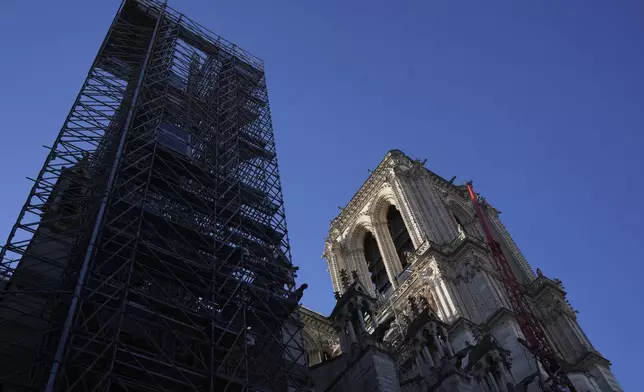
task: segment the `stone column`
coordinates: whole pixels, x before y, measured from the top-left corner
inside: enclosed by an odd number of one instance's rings
[[[471,319],[472,318],[464,301],[462,297],[460,292],[459,292],[453,279],[451,278],[446,280],[446,288],[448,292],[456,303],[457,311],[457,316],[459,316]]]
[[[436,326],[433,326],[431,331],[432,335],[431,338],[436,350],[434,353],[436,357],[435,360],[436,363],[440,364],[441,360],[443,357],[442,347],[443,347],[439,339],[438,339]]]
[[[377,319],[376,314],[373,310],[369,309],[369,313],[371,318],[372,325],[374,329],[375,330],[376,330],[378,326],[378,322]]]
[[[424,368],[427,365],[423,358],[422,354],[421,352],[417,352],[416,354],[415,352],[415,357],[418,369],[419,375],[422,377],[424,377],[424,372],[425,374]]]
[[[446,208],[443,200],[444,198],[437,190],[420,162],[409,162],[412,168],[409,172],[405,173],[398,170],[397,177],[402,196],[406,198],[413,209],[417,223],[424,236],[436,243],[441,243],[449,241],[455,237],[457,233],[456,228],[452,222],[452,219]]]
[[[420,223],[422,222],[417,215],[422,213],[422,209],[417,206],[406,183],[400,178],[400,174],[394,174],[395,170],[388,179],[398,203],[397,207],[402,217],[415,249],[417,249],[425,240],[425,232],[428,230]]]
[[[494,377],[491,372],[488,372],[487,375],[488,382],[489,382],[494,392],[502,392]]]
[[[371,280],[371,277],[364,254],[364,247],[357,247],[359,248],[349,250],[349,258],[352,259],[354,265],[358,273],[360,281],[369,293],[370,295],[375,296],[375,292],[373,288],[373,284]]]
[[[340,348],[342,353],[349,353],[350,345],[348,344],[344,328],[341,327],[337,325],[334,328],[336,332],[340,338]]]
[[[511,392],[508,388],[508,384],[515,385],[510,380],[508,376],[507,371],[504,367],[505,366],[501,363],[499,366],[500,379],[499,382],[503,385],[500,385],[502,391],[506,391]]]
[[[438,310],[442,313],[443,317],[443,321],[447,321],[451,319],[453,315],[445,297],[440,286],[441,277],[435,277],[430,279],[430,287],[435,294],[436,294],[435,299],[437,300],[437,304]]]
[[[356,334],[354,328],[353,329],[353,324],[350,320],[346,323],[346,327],[348,332],[349,338],[351,343],[353,343],[357,342]]]
[[[426,360],[427,364],[431,367],[435,367],[436,366],[434,362],[433,358],[430,351],[429,350],[427,344],[425,344],[422,350],[423,356]]]
[[[592,345],[579,327],[573,309],[567,304],[564,295],[548,286],[538,297],[534,299],[535,307],[539,311],[539,316],[553,345],[567,361],[574,363],[586,352],[594,350]]]
[[[337,248],[332,242],[327,242],[325,247],[325,251],[323,256],[327,261],[328,266],[333,288],[333,290],[339,292],[343,292],[342,285],[340,281],[339,270],[343,268],[343,266],[340,259],[339,261],[337,255],[339,253]]]
[[[398,287],[397,277],[402,271],[402,264],[397,254],[395,246],[388,229],[386,222],[375,222],[374,225],[375,236],[377,241],[381,257],[382,257],[389,279],[394,289]]]
[[[458,310],[454,304],[455,298],[451,294],[447,288],[446,284],[445,279],[442,275],[439,275],[438,278],[437,290],[441,290],[446,302],[446,306],[450,311],[451,314],[455,319],[459,314]]]
[[[443,327],[441,327],[441,333],[443,336],[444,342],[444,346],[447,351],[447,353],[450,357],[453,356],[454,356],[454,352],[449,341],[449,338],[447,330]]]
[[[362,311],[362,307],[357,307],[357,311],[356,312],[358,317],[358,321],[362,332],[366,331],[366,329],[364,317]]]

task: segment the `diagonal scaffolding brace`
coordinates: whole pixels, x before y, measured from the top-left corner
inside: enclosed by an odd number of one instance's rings
[[[308,391],[307,360],[302,345],[302,325],[295,310],[302,292],[295,285],[263,66],[262,62],[157,0],[124,0],[77,97],[0,255],[0,384],[12,391]]]

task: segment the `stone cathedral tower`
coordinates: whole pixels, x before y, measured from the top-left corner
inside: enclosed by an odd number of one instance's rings
[[[422,162],[411,159],[398,150],[391,150],[339,215],[332,221],[323,256],[327,262],[337,302],[331,315],[326,317],[303,307],[300,313],[305,324],[304,339],[316,391],[470,391],[475,392],[547,391],[548,384],[534,357],[517,339],[523,337],[507,299],[507,294],[489,252],[465,186],[455,185],[426,169]],[[525,288],[553,346],[563,360],[562,366],[578,391],[606,392],[622,390],[611,371],[609,362],[592,345],[577,322],[575,312],[567,301],[561,281],[545,277],[538,268],[535,274],[499,218],[499,211],[488,205],[486,209],[494,233],[517,279]]]

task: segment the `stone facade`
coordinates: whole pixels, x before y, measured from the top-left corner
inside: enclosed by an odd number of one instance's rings
[[[398,150],[391,150],[340,214],[332,221],[323,256],[328,264],[337,303],[332,315],[326,317],[305,308],[299,309],[304,323],[304,339],[316,391],[478,391],[482,392],[529,391],[548,391],[548,383],[533,356],[518,340],[523,335],[509,303],[507,295],[494,261],[490,256],[483,234],[465,186],[455,185],[426,169],[423,162],[411,159]],[[595,392],[622,391],[610,369],[610,363],[596,351],[580,327],[560,281],[534,272],[499,218],[499,211],[487,204],[486,212],[494,233],[518,281],[524,285],[552,345],[563,360],[562,365],[578,390]],[[401,251],[399,240],[392,235],[392,223],[388,220],[393,207],[401,217],[414,251]],[[383,264],[388,284],[383,286],[374,279],[376,259]],[[376,239],[378,252],[369,249],[365,237],[370,234]]]

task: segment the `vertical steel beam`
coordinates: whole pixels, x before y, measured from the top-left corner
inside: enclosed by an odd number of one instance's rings
[[[111,192],[120,164],[126,141],[127,135],[137,108],[137,103],[156,39],[161,20],[163,19],[166,3],[164,3],[159,11],[155,25],[139,75],[130,108],[121,135],[115,158],[111,168],[107,185],[103,195],[87,249],[80,269],[78,278],[71,303],[64,323],[63,328],[45,390],[47,392],[53,392],[56,380],[65,350],[83,288],[85,279],[99,234]]]

